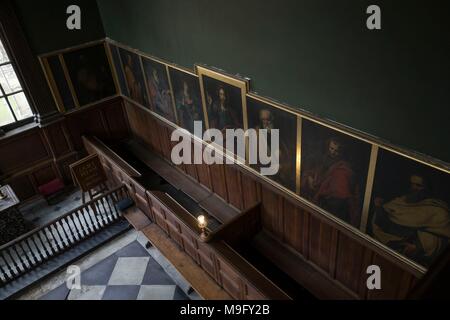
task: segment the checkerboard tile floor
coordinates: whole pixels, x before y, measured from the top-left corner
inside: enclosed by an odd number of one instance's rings
[[[41,298],[41,300],[188,300],[188,298],[184,293],[165,272],[161,266],[153,259],[142,245],[138,242],[134,241],[107,258],[81,273],[81,289],[75,289],[69,290],[65,284],[51,291]]]

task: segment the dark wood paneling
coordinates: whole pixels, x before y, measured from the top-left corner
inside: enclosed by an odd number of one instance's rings
[[[43,131],[48,141],[54,157],[57,158],[66,154],[73,151],[72,145],[70,140],[67,134],[67,130],[65,126],[65,121],[61,121],[50,125],[44,128]]]
[[[240,172],[230,166],[224,166],[226,183],[228,195],[228,200],[231,205],[240,210],[244,210],[243,198],[244,196],[242,187],[242,183],[241,176]]]
[[[219,195],[223,200],[228,201],[228,196],[224,170],[224,166],[222,165],[221,165],[214,164],[209,166],[212,185],[212,191]]]
[[[59,175],[56,169],[53,165],[49,165],[49,166],[44,167],[37,170],[33,173],[34,180],[37,186],[40,186],[45,184],[59,177]]]
[[[36,190],[33,184],[28,175],[23,175],[25,176],[21,176],[15,177],[10,180],[6,180],[6,183],[10,185],[14,191],[21,201],[24,201],[36,195]]]
[[[45,161],[51,157],[45,140],[41,134],[39,128],[35,128],[24,133],[10,138],[0,140],[0,172],[3,174],[11,173],[18,170],[25,169],[38,163],[41,161]]]
[[[65,115],[62,119],[57,121],[42,128],[35,127],[12,136],[0,138],[0,178],[6,183],[10,183],[23,202],[38,194],[37,187],[61,176],[66,184],[73,184],[70,172],[69,165],[78,159],[83,150],[81,135],[86,134],[92,134],[102,137],[107,141],[115,141],[123,139],[129,136],[129,125],[123,109],[122,99],[118,98],[85,109],[79,110],[74,113]]]

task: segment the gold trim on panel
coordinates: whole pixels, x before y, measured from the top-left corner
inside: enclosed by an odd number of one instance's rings
[[[183,72],[190,75],[195,76],[197,78],[199,77],[196,73],[191,70],[187,68],[182,67],[174,64],[168,63],[167,65],[168,67],[178,71]]]
[[[59,59],[68,85],[73,98],[74,103],[76,108],[80,108],[80,106],[78,98],[75,92],[75,90],[71,79],[64,59],[63,54],[58,54]]]
[[[300,194],[301,184],[301,173],[302,153],[302,119],[298,114],[297,117],[297,137],[296,168],[296,192],[298,196]]]
[[[39,58],[39,61],[44,72],[44,75],[46,79],[48,85],[59,112],[64,113],[66,110],[58,88],[52,72],[48,62],[48,58]]]
[[[78,45],[69,47],[62,49],[56,50],[39,55],[38,57],[43,58],[61,54],[63,54],[86,48],[95,46],[103,43],[106,41],[106,37],[102,39],[96,40],[85,43]]]
[[[372,194],[374,183],[374,179],[375,177],[379,146],[373,145],[372,146],[370,161],[367,177],[367,181],[366,185],[364,202],[361,215],[361,223],[360,230],[365,233],[367,227],[371,202],[372,198]]]
[[[114,45],[116,47],[119,60],[120,67],[122,72],[122,74],[124,77],[125,86],[128,92],[128,95],[130,95],[130,90],[129,86],[128,81],[125,74],[124,69],[122,57],[120,52],[119,47],[113,44],[111,45]],[[121,92],[122,95],[125,96],[126,96],[125,94]],[[126,49],[121,48],[124,50]]]
[[[175,121],[177,125],[180,125],[176,108],[176,104],[175,97],[173,90],[172,82],[169,71],[169,67],[167,64],[163,64],[164,67],[165,65],[166,74],[168,81],[170,92],[172,100],[173,114],[174,112]]]
[[[149,105],[145,107],[151,110],[154,111],[155,109],[151,100],[151,96],[150,94],[149,87],[148,83],[147,76],[144,66],[144,57],[138,54],[137,55],[140,65],[145,87],[145,92],[147,97],[147,101],[144,100],[146,99],[143,99],[145,104],[146,101]],[[131,97],[131,92],[130,95]]]
[[[403,152],[387,146],[382,145],[378,145],[380,148],[385,150],[396,154],[409,159],[420,163],[424,165],[428,166],[445,173],[450,174],[450,168],[445,168],[433,163],[427,162],[424,160],[413,157],[413,156]],[[376,144],[378,143],[373,143]]]
[[[209,117],[207,108],[206,95],[205,90],[203,84],[203,77],[200,75],[198,75],[199,82],[203,109],[205,122],[205,130],[211,129],[210,128],[209,121]]]
[[[121,89],[119,83],[117,72],[113,59],[111,50],[110,45],[106,42],[104,42],[104,46],[106,55],[109,63],[111,72],[116,89],[116,93],[120,94],[121,93]]]

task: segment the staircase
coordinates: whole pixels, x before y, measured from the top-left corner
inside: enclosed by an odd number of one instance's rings
[[[101,245],[131,228],[128,222],[123,218],[122,213],[118,208],[118,204],[122,201],[129,199],[128,191],[125,186],[121,186],[98,197],[39,228],[35,229],[0,247],[0,299],[10,299],[32,284],[60,270]]]

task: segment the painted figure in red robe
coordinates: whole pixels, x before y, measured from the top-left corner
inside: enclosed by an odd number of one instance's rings
[[[361,219],[359,205],[360,196],[359,187],[355,182],[355,174],[351,164],[345,159],[342,144],[337,138],[332,138],[327,141],[325,154],[306,162],[301,181],[302,185],[302,196],[317,205],[344,221],[359,229]]]

